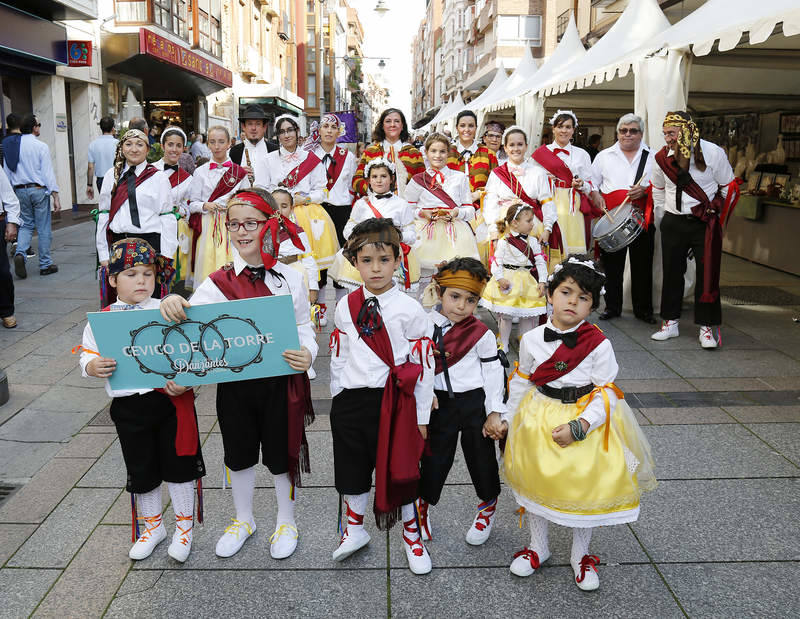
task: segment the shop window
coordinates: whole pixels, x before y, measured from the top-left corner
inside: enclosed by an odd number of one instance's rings
[[[512,16],[498,16],[497,36],[500,45],[516,45],[523,44],[534,47],[541,47],[541,16],[537,15],[516,15]]]
[[[118,23],[145,23],[147,20],[147,0],[115,0],[115,18]]]

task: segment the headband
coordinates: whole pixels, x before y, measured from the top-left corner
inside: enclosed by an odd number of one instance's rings
[[[277,133],[279,122],[285,119],[290,121],[297,129],[299,132],[299,125],[297,121],[296,117],[290,114],[283,114],[275,118],[274,125],[274,129]]]
[[[394,163],[385,158],[381,157],[376,158],[372,159],[365,165],[364,173],[364,177],[368,179],[370,171],[373,167],[378,166],[382,166],[386,167],[390,171],[392,175],[396,175],[396,167]]]
[[[139,139],[145,142],[145,144],[149,146],[149,140],[146,134],[140,130],[136,129],[128,129],[125,133],[122,141],[123,143],[129,139]]]
[[[109,254],[108,275],[116,275],[136,266],[145,266],[154,265],[156,272],[156,283],[160,285],[169,283],[175,273],[175,269],[171,265],[171,261],[157,253],[147,241],[137,237],[122,239],[112,244]]]
[[[454,271],[446,270],[440,273],[432,275],[437,284],[444,288],[459,288],[480,296],[486,285],[485,281],[469,271],[463,270]]]
[[[572,264],[581,266],[589,269],[605,278],[605,274],[597,270],[594,261],[590,260],[581,261],[574,256],[570,256],[567,260],[554,266],[552,273],[547,278],[548,283],[552,282],[556,274],[563,269],[564,264]],[[604,285],[600,291],[600,295],[605,295],[606,291]]]
[[[354,265],[358,250],[369,244],[380,245],[391,245],[401,248],[401,238],[400,233],[394,225],[390,225],[380,229],[351,236],[347,242],[343,250],[344,256]]]
[[[663,125],[665,127],[675,127],[680,129],[680,133],[677,140],[678,149],[681,155],[688,160],[690,158],[692,150],[697,147],[699,140],[699,130],[691,117],[679,112],[671,112],[666,115]]]
[[[521,133],[525,136],[526,144],[528,140],[527,135],[524,129],[520,126],[516,125],[510,125],[503,133],[502,140],[502,144],[505,144],[508,135],[513,132],[517,132]]]
[[[485,127],[487,132],[492,129],[496,130],[498,132],[503,133],[505,130],[505,125],[502,123],[496,121],[492,121],[487,123]]]
[[[183,139],[184,144],[188,143],[187,142],[187,137],[184,131],[180,127],[174,126],[170,126],[161,133],[160,142],[163,147],[166,138],[172,133],[179,134]]]
[[[315,121],[310,125],[309,136],[302,145],[303,149],[309,152],[315,149],[317,145],[321,144],[321,137],[319,130],[322,124],[327,123],[335,125],[338,129],[338,133],[337,140],[346,133],[346,127],[334,113],[326,113],[321,118],[319,122]]]
[[[550,124],[555,127],[555,120],[561,115],[568,115],[572,117],[574,121],[574,127],[577,128],[578,126],[578,120],[576,114],[571,110],[560,110],[559,108],[550,120]]]
[[[532,207],[524,203],[520,203],[517,207],[517,208],[512,219],[512,221],[516,220],[518,216],[525,208],[530,208],[532,211]]]

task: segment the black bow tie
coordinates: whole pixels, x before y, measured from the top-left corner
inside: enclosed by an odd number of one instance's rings
[[[253,283],[260,279],[264,279],[266,271],[266,268],[262,266],[260,267],[255,267],[249,266],[244,269],[251,283]]]
[[[460,154],[462,159],[469,160],[473,154],[471,150],[467,149],[466,149],[460,152]]]
[[[578,334],[577,330],[564,333],[559,333],[549,327],[545,327],[544,334],[544,342],[550,342],[558,340],[562,340],[564,344],[569,348],[575,348],[578,340]]]
[[[335,165],[335,159],[329,154],[325,154],[323,157],[322,162],[325,167],[328,167],[332,165]]]
[[[382,317],[380,311],[380,306],[377,297],[370,297],[365,300],[364,304],[359,311],[356,321],[356,325],[358,328],[361,336],[371,336],[383,327]]]
[[[164,171],[171,169],[177,172],[179,168],[179,166],[178,164],[172,165],[164,164]]]
[[[375,195],[376,199],[384,199],[392,197],[394,195],[390,192],[386,193],[380,194],[377,194]]]
[[[523,240],[527,240],[529,235],[525,234],[518,234],[518,237]]]

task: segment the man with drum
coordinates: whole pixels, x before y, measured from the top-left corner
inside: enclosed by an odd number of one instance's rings
[[[652,269],[655,233],[652,211],[646,209],[647,193],[654,156],[643,142],[643,121],[639,116],[630,113],[621,117],[617,124],[617,143],[599,152],[592,164],[592,183],[600,190],[592,192],[591,197],[597,206],[610,212],[604,218],[622,224],[627,204],[638,210],[639,219],[644,221],[644,230],[631,243],[617,251],[611,252],[601,249],[601,261],[606,274],[605,310],[598,317],[604,321],[621,315],[623,298],[623,281],[626,256],[630,252],[631,290],[633,310],[636,318],[650,324],[655,324],[652,301]]]

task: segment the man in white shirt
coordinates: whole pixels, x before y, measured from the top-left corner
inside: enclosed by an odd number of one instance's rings
[[[265,137],[268,119],[262,107],[256,104],[251,104],[246,106],[239,119],[243,137],[242,142],[231,147],[229,156],[233,162],[247,169],[251,185],[267,188],[271,182],[269,170],[266,160],[267,153],[278,149],[278,145]]]
[[[18,325],[14,315],[14,285],[6,249],[6,243],[15,241],[17,237],[17,232],[21,222],[19,214],[20,210],[19,202],[4,171],[0,167],[0,228],[4,228],[0,234],[0,319],[4,328],[13,328]]]
[[[613,209],[627,201],[640,211],[644,211],[651,168],[654,158],[642,141],[644,127],[642,119],[634,114],[629,113],[620,118],[617,125],[617,142],[612,146],[598,153],[592,165],[592,183],[600,190],[592,192],[591,197],[599,207],[606,208],[614,213]],[[655,233],[655,227],[648,221],[648,226],[630,245],[616,252],[607,252],[601,249],[601,258],[606,277],[605,309],[598,317],[603,320],[611,319],[621,315],[623,300],[623,281],[626,259],[630,252],[631,292],[633,309],[635,317],[649,324],[655,324],[652,301],[652,269]]]
[[[94,188],[95,182],[99,193],[103,179],[107,171],[113,167],[118,141],[113,135],[114,127],[114,117],[107,116],[102,118],[99,123],[102,135],[91,142],[88,149],[87,184],[86,196],[90,199],[94,199]]]

